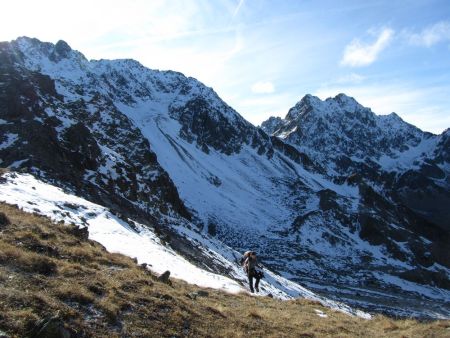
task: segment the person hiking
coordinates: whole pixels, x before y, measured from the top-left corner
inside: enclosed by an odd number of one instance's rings
[[[261,267],[259,264],[256,256],[256,252],[252,251],[247,251],[244,255],[244,261],[243,266],[246,273],[248,277],[250,289],[251,293],[254,293],[254,291],[259,292],[259,284],[260,280],[263,276],[263,273],[261,271],[257,271],[255,267]],[[253,278],[255,278],[255,289],[253,286]]]

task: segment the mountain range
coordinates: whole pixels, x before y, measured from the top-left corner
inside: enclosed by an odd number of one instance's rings
[[[259,127],[253,126],[209,88],[197,80],[176,72],[151,70],[132,60],[88,60],[62,40],[54,44],[24,37],[14,41],[0,43],[0,166],[31,174],[40,180],[107,208],[120,219],[137,221],[136,233],[150,227],[176,252],[203,269],[244,283],[245,277],[239,274],[236,262],[239,253],[251,249],[256,251],[267,269],[291,282],[275,283],[286,296],[299,296],[299,288],[285,285],[302,285],[324,297],[372,312],[382,312],[394,315],[437,318],[450,316],[450,175],[450,128],[436,136],[404,122],[396,113],[380,117],[344,93],[324,101],[308,94],[291,108],[284,119],[271,117]],[[197,235],[204,239],[196,244],[191,239]]]

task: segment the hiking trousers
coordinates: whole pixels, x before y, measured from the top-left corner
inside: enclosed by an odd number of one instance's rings
[[[258,293],[259,289],[259,286],[260,278],[256,277],[256,270],[254,269],[250,269],[248,272],[248,278],[251,292],[253,293],[254,292],[253,283],[253,278],[255,278],[255,287]]]

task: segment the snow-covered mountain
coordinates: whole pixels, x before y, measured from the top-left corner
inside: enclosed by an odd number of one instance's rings
[[[286,278],[308,286],[329,296],[371,310],[406,315],[437,317],[450,315],[450,274],[448,217],[443,206],[448,202],[449,132],[437,137],[402,122],[398,116],[378,117],[352,99],[342,95],[324,102],[308,95],[290,110],[286,119],[273,119],[261,129],[250,124],[218,97],[215,92],[198,81],[174,72],[149,70],[133,60],[87,60],[61,40],[55,45],[28,38],[20,38],[13,42],[0,44],[0,165],[31,172],[45,180],[144,224],[149,224],[167,233],[173,248],[198,264],[203,264],[205,255],[170,226],[176,219],[183,229],[197,230],[241,252],[251,248],[257,251],[266,265]],[[415,196],[436,197],[428,208],[439,208],[438,212],[412,206]],[[227,269],[213,259],[206,259],[208,269],[228,274]]]
[[[368,108],[363,107],[354,99],[343,94],[339,94],[334,98],[329,98],[323,101],[316,97],[307,95],[293,107],[289,111],[285,119],[274,118],[262,123],[262,129],[269,134],[274,134],[283,139],[304,149],[320,162],[332,161],[337,162],[341,156],[348,156],[352,162],[362,161],[367,158],[378,159],[383,156],[394,158],[408,149],[417,147],[420,143],[422,151],[428,151],[437,143],[432,134],[422,132],[417,128],[402,121],[400,117],[394,113],[386,116],[377,116]],[[327,167],[340,172],[345,169],[340,163],[335,163],[337,168]]]
[[[450,213],[447,207],[450,203],[450,170],[448,154],[449,150],[449,129],[438,136],[425,132],[405,122],[395,112],[385,116],[377,116],[368,108],[363,107],[355,99],[339,93],[335,98],[329,98],[324,101],[308,94],[290,110],[284,119],[272,118],[262,123],[262,129],[271,135],[277,136],[306,154],[326,169],[328,175],[336,179],[351,176],[353,180],[363,179],[367,181],[387,198],[392,198],[398,203],[403,204],[447,232],[450,231]]]

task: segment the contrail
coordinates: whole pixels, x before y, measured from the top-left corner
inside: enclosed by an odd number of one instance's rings
[[[233,19],[238,13],[241,7],[244,2],[244,0],[240,0],[232,16]]]

